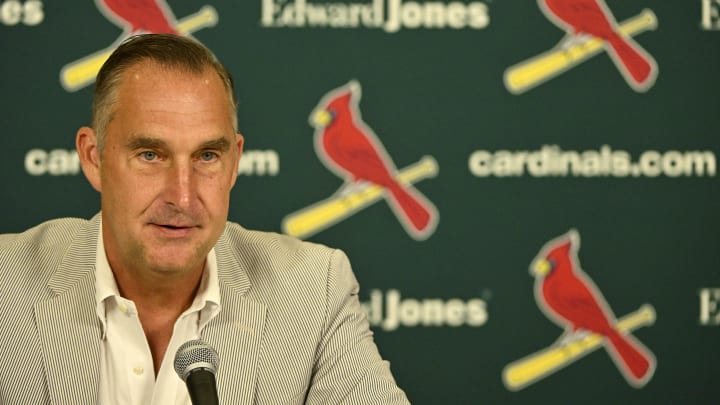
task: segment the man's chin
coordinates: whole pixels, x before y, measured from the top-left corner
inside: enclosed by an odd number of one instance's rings
[[[199,268],[202,269],[208,252],[202,252],[198,249],[185,248],[185,249],[170,248],[168,249],[157,249],[151,254],[145,260],[150,270],[160,274],[165,274],[169,275],[187,273]]]
[[[150,271],[159,276],[164,277],[164,276],[171,277],[183,275],[193,272],[193,270],[202,269],[203,267],[199,265],[188,266],[187,263],[165,262],[160,262],[154,261],[148,263]],[[201,260],[199,263],[203,263]]]

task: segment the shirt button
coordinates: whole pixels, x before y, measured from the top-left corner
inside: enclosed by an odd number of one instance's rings
[[[137,366],[133,368],[133,373],[138,376],[143,374],[144,372],[144,368],[141,366]]]
[[[120,310],[122,312],[126,314],[127,314],[128,310],[128,308],[126,304],[122,303],[120,303],[118,307]]]

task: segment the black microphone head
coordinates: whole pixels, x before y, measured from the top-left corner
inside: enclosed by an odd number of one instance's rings
[[[219,362],[219,356],[213,347],[201,340],[198,339],[185,342],[177,350],[174,361],[174,367],[176,372],[184,382],[191,372],[199,369],[203,369],[215,374],[217,370]]]

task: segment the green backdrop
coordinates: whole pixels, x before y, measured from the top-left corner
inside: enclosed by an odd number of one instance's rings
[[[720,251],[717,168],[720,82],[720,1],[608,0],[597,9],[615,17],[598,35],[621,31],[620,41],[644,50],[628,65],[650,68],[650,78],[636,85],[613,56],[607,41],[587,35],[564,41],[567,29],[551,10],[533,1],[486,0],[482,2],[374,0],[290,1],[169,0],[164,14],[212,50],[233,74],[239,99],[239,126],[246,139],[245,161],[232,196],[230,219],[250,228],[292,233],[284,224],[329,198],[347,215],[320,227],[312,219],[302,238],[344,249],[350,256],[380,350],[413,403],[715,403],[720,392],[716,381],[720,368]],[[0,0],[1,100],[0,108],[1,232],[17,232],[57,216],[91,217],[99,208],[99,197],[80,173],[73,151],[76,128],[89,123],[93,71],[84,58],[112,47],[129,32],[129,23],[108,12],[101,1]],[[413,188],[436,208],[437,225],[421,236],[407,231],[378,188],[379,199],[364,201],[373,191],[343,188],[346,179],[329,170],[315,144],[311,115],[325,95],[351,82],[359,89],[354,119],[384,147],[401,177],[405,168],[424,163]],[[641,382],[626,378],[602,339],[586,333],[583,340],[562,339],[563,329],[544,313],[529,269],[542,247],[573,229],[582,240],[576,262],[618,319],[636,315],[630,329],[654,366]],[[603,22],[583,17],[581,0],[558,1],[574,23],[598,30]],[[609,320],[619,331],[628,325]]]

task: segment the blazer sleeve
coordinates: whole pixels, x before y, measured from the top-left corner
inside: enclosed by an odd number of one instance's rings
[[[335,250],[331,256],[326,279],[325,314],[321,339],[316,354],[312,380],[307,396],[307,404],[409,404],[406,394],[398,387],[391,373],[389,362],[382,359],[374,342],[367,317],[359,302],[358,296],[359,286],[352,272],[348,258],[341,250]]]

